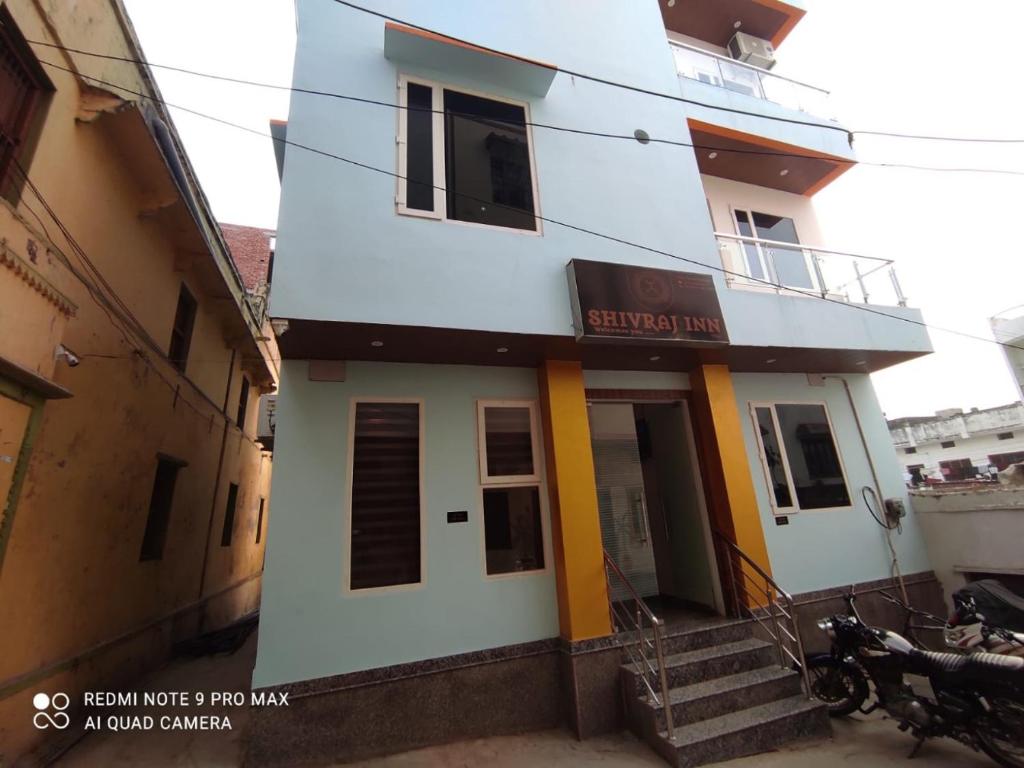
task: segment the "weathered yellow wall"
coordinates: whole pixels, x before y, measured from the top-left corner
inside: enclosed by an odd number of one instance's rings
[[[128,343],[57,253],[63,251],[78,272],[86,269],[28,189],[16,208],[0,200],[0,236],[15,253],[27,259],[30,239],[37,247],[35,270],[74,306],[70,317],[12,269],[0,262],[0,354],[73,392],[71,399],[46,401],[0,571],[0,765],[36,746],[41,734],[31,725],[31,697],[37,691],[77,693],[85,690],[125,684],[164,659],[170,642],[226,623],[257,608],[269,503],[271,460],[254,441],[259,390],[253,386],[243,432],[235,424],[243,354],[231,355],[246,331],[225,288],[214,297],[208,255],[195,254],[195,233],[182,233],[164,213],[150,215],[154,201],[172,201],[176,193],[168,178],[141,172],[153,148],[125,141],[127,115],[103,115],[88,123],[77,119],[84,90],[74,74],[48,69],[56,89],[28,174],[148,335],[166,352],[181,282],[186,281],[199,303],[186,378],[137,338]],[[132,56],[108,0],[50,1],[14,0],[6,4],[26,38],[59,42],[63,45]],[[160,561],[138,562],[159,451],[188,462],[178,475],[165,550]],[[58,51],[39,56],[138,89],[143,83],[133,65],[78,57],[73,62]],[[220,547],[228,482],[240,483],[232,546]],[[63,343],[82,358],[78,368],[52,360],[57,343]],[[261,544],[255,544],[258,500],[266,497]],[[218,481],[218,462],[225,433],[223,465]],[[143,348],[148,364],[132,352]],[[225,408],[224,399],[230,374],[232,383]]]

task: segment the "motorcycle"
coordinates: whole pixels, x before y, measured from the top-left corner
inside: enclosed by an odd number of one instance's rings
[[[868,713],[880,707],[897,720],[901,731],[910,731],[917,741],[910,756],[914,756],[927,738],[950,737],[983,752],[1005,768],[1024,768],[1024,658],[984,653],[967,655],[926,651],[895,632],[866,625],[859,616],[852,593],[845,596],[848,612],[820,620],[817,625],[832,641],[831,652],[806,658],[814,695],[826,703],[830,716],[839,717],[858,711]],[[927,677],[935,698],[916,693],[904,677],[909,674]],[[863,706],[870,695],[869,682],[873,685],[877,701],[868,707]]]
[[[1024,657],[1024,600],[1009,590],[998,581],[986,579],[970,583],[953,594],[954,610],[947,621],[944,631],[944,639],[947,646],[968,653],[982,652],[1011,655]]]

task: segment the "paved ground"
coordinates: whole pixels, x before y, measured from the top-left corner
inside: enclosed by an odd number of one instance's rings
[[[485,739],[423,749],[360,763],[368,768],[467,768],[486,765],[491,768],[615,766],[626,768],[662,768],[666,765],[644,744],[624,733],[578,743],[566,731],[555,730],[519,736]],[[230,717],[231,730],[168,732],[158,731],[90,732],[57,763],[75,768],[144,766],[148,768],[199,766],[206,768],[234,768],[241,765],[242,741],[247,722],[246,708],[206,707],[201,710],[189,708],[188,713],[202,712]],[[898,731],[893,721],[873,717],[835,721],[833,740],[718,764],[719,768],[814,768],[846,764],[860,768],[908,768],[906,760],[914,740]],[[235,655],[177,661],[152,677],[140,690],[161,691],[246,691],[255,656],[255,635]],[[994,763],[951,741],[934,741],[926,744],[909,768],[993,768]],[[149,714],[182,714],[183,709],[149,710]]]

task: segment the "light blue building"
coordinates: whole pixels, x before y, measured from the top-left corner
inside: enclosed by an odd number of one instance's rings
[[[896,516],[906,493],[868,373],[930,352],[919,311],[906,307],[888,260],[827,249],[819,236],[812,196],[855,162],[844,129],[829,118],[825,92],[769,73],[774,49],[805,12],[794,0],[637,0],[419,3],[365,0],[368,11],[322,0],[300,0],[292,108],[279,148],[283,183],[271,312],[283,328],[273,493],[254,687],[290,691],[291,707],[257,719],[249,757],[260,765],[358,757],[448,740],[567,724],[580,738],[630,724],[671,761],[692,764],[737,755],[828,727],[787,667],[797,623],[744,621],[785,589],[806,629],[850,583],[868,591],[890,583],[894,553],[911,594],[933,595],[936,585],[913,515],[887,529],[884,505]],[[725,690],[704,710],[661,707],[661,683],[696,695],[711,677]],[[668,625],[657,633],[667,660],[619,643],[636,620],[648,628],[654,616]],[[645,662],[653,666],[651,692],[636,684]],[[652,657],[620,671],[624,652]]]

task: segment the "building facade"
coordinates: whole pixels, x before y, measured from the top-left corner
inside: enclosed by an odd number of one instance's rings
[[[934,417],[908,417],[888,421],[893,446],[905,469],[905,478],[910,485],[980,479],[995,480],[995,474],[1016,463],[1024,462],[1024,404],[1018,402],[989,409],[972,409],[966,413],[961,409],[949,409],[937,412]]]
[[[1024,304],[1004,311],[990,319],[994,338],[1003,345],[1001,349],[1004,355],[1011,376],[1020,394],[1021,399],[1024,400]]]
[[[885,532],[872,518],[863,489],[905,503],[906,493],[868,373],[930,352],[922,327],[861,309],[865,301],[900,319],[921,320],[903,301],[888,261],[820,246],[812,196],[855,162],[844,130],[821,111],[822,92],[731,60],[724,52],[738,29],[778,45],[805,12],[797,3],[762,0],[606,3],[598,14],[573,3],[528,1],[509,10],[462,0],[427,6],[380,0],[367,13],[329,3],[299,2],[295,84],[357,100],[294,92],[287,126],[276,125],[284,177],[271,314],[279,324],[283,379],[276,412],[274,506],[253,685],[296,694],[287,712],[257,713],[248,757],[258,763],[359,757],[443,740],[567,724],[581,737],[617,726],[619,652],[605,653],[611,631],[605,553],[647,599],[727,614],[731,591],[714,542],[726,541],[798,597],[889,578],[892,565]],[[913,515],[892,538],[901,570],[928,589],[936,587]]]
[[[274,390],[277,373],[264,318],[250,300],[147,68],[65,50],[96,51],[134,61],[143,57],[129,20],[119,0],[91,0],[73,4],[13,0],[0,4],[0,191],[0,628],[0,763],[7,765],[33,750],[40,763],[80,726],[81,693],[129,687],[145,672],[167,660],[172,644],[221,627],[258,609],[272,462],[255,437],[258,393]],[[33,727],[35,694],[67,694],[73,728],[60,732]]]

